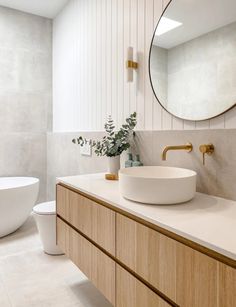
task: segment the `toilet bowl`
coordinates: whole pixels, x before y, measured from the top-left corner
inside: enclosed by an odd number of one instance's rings
[[[52,255],[62,255],[63,253],[60,249],[56,244],[56,206],[55,201],[50,201],[52,202],[47,202],[36,205],[33,209],[33,215],[35,219],[41,240],[43,247],[45,253]]]

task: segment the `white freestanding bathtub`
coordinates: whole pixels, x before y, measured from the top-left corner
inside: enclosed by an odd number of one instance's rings
[[[0,177],[0,237],[5,236],[13,232],[19,228],[26,220],[31,212],[33,207],[34,206],[38,196],[39,186],[39,179],[31,177]]]

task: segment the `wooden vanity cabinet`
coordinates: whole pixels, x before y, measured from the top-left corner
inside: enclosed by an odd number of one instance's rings
[[[95,202],[83,196],[60,185],[57,185],[57,215],[59,216],[71,225],[98,244],[101,247],[111,254],[115,256],[115,212],[103,206],[99,205]]]
[[[177,242],[168,238],[149,228],[129,218],[117,213],[116,220],[116,255],[117,259],[127,266],[133,271],[167,296],[174,301],[176,300],[176,256]]]
[[[171,307],[168,303],[142,283],[142,282],[137,279],[131,274],[124,269],[119,265],[117,263],[116,268],[116,307]]]
[[[57,243],[66,254],[85,274],[115,307],[166,307],[170,306],[193,307],[236,307],[236,268],[195,249],[189,240],[189,246],[176,239],[166,235],[137,219],[114,207],[103,204],[63,186],[57,185]]]
[[[144,279],[180,306],[193,307],[197,306],[206,307],[213,307],[217,306],[217,286],[218,262],[215,260],[178,242],[163,235],[154,230],[120,214],[117,214],[116,238],[117,250],[116,256],[119,260]]]
[[[236,306],[236,270],[231,267],[227,266],[220,262],[219,267],[219,276],[218,278],[219,282],[218,286],[219,296],[219,306],[222,307],[231,307]]]
[[[58,244],[72,262],[78,266],[78,267],[92,282],[103,294],[115,307],[115,262],[103,252],[82,236],[76,231],[59,218],[57,218],[57,230]]]

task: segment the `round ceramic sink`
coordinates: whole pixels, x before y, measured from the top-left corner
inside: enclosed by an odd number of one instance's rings
[[[196,189],[196,182],[197,172],[187,169],[171,167],[155,166],[145,166],[143,167],[134,167],[122,169],[119,172],[119,179],[120,191],[123,197],[133,201],[149,204],[176,204],[188,201],[195,197]]]

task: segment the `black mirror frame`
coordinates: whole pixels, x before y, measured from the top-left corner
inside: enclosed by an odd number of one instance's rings
[[[155,38],[155,34],[158,27],[161,19],[165,13],[168,8],[174,0],[170,0],[170,1],[162,13],[159,19],[155,28],[151,42],[150,49],[149,49],[148,68],[149,78],[151,85],[152,90],[157,101],[165,111],[176,118],[186,121],[193,122],[200,122],[208,120],[213,119],[224,114],[235,107],[236,106],[236,102],[230,107],[223,112],[211,117],[209,117],[197,120],[195,119],[192,120],[177,116],[166,109],[161,102],[157,96],[157,93],[155,92],[151,76],[151,57],[153,42]],[[175,0],[177,1],[179,0]]]

